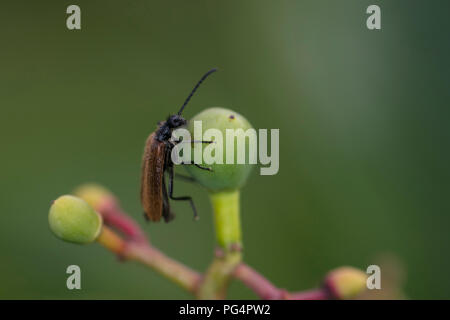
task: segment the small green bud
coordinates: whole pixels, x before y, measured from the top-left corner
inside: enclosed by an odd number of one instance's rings
[[[342,267],[332,271],[326,276],[325,285],[330,291],[333,296],[338,299],[350,299],[356,297],[360,293],[366,288],[366,284],[367,276],[364,272],[358,269],[351,267]]]
[[[207,144],[193,143],[192,158],[194,162],[195,148],[201,148],[202,154],[205,148],[214,148],[217,150],[223,150],[223,157],[222,163],[215,163],[210,165],[202,163],[201,166],[210,167],[212,171],[203,170],[194,166],[186,166],[187,172],[202,185],[212,192],[229,191],[241,188],[245,183],[251,171],[253,165],[249,164],[249,146],[251,142],[249,138],[245,136],[245,131],[254,127],[243,116],[236,112],[225,108],[214,107],[206,109],[198,114],[190,120],[187,127],[193,139],[197,140],[194,129],[195,121],[201,121],[203,134],[209,129],[218,129],[222,134],[222,139],[218,139],[214,136],[206,139],[214,141],[214,144]],[[225,148],[226,144],[226,129],[243,129],[235,133],[237,134],[234,138],[234,160],[233,164],[226,164],[228,150]],[[245,139],[245,164],[237,164],[237,155],[238,139]],[[201,137],[202,140],[206,137]]]
[[[70,195],[63,195],[54,201],[49,212],[49,224],[50,228],[57,237],[65,241],[82,244],[85,244],[93,242],[99,234],[102,228],[102,218],[88,203],[81,199]]]

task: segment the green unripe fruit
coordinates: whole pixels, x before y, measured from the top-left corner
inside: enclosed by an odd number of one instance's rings
[[[341,267],[330,272],[327,276],[325,281],[325,285],[334,297],[338,299],[351,299],[355,297],[359,294],[366,289],[367,274],[360,270],[352,267]]]
[[[223,159],[222,163],[214,163],[210,165],[202,163],[202,166],[211,167],[212,171],[203,170],[194,166],[186,166],[187,170],[192,177],[211,192],[229,191],[241,188],[245,183],[251,171],[253,165],[249,164],[249,155],[250,139],[245,137],[245,131],[253,128],[246,118],[236,112],[229,109],[216,107],[206,109],[190,119],[187,127],[193,139],[197,139],[194,128],[196,121],[201,121],[203,134],[209,129],[218,129],[222,134],[223,139],[211,138],[215,144],[206,144],[194,143],[192,150],[192,159],[194,160],[195,148],[200,148],[202,152],[207,148],[221,148],[223,151]],[[226,144],[226,129],[243,129],[236,132],[236,137],[234,137],[234,160],[233,164],[226,164],[227,153]],[[238,139],[245,139],[245,164],[238,164],[237,159]],[[256,150],[255,145],[252,150]]]
[[[50,228],[57,237],[65,241],[81,244],[85,244],[93,242],[96,239],[100,232],[102,227],[102,218],[88,203],[81,199],[70,195],[63,195],[53,202],[49,212],[49,224]]]

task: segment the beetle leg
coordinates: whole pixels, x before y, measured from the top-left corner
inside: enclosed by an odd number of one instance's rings
[[[177,201],[179,200],[182,201],[189,201],[191,206],[194,213],[194,219],[197,220],[199,219],[196,208],[192,199],[192,197],[188,196],[174,197],[173,194],[173,184],[174,174],[173,167],[169,167],[171,168],[168,168],[169,174],[169,195],[170,199]]]
[[[186,141],[180,140],[173,140],[170,142],[174,145],[182,142],[187,143],[199,143],[210,144],[214,142],[215,141],[209,140],[190,140]]]
[[[194,163],[191,163],[194,165],[199,168],[203,170],[212,171],[213,171],[212,168],[206,167],[204,167],[198,164]]]
[[[166,223],[170,221],[175,218],[175,215],[171,210],[168,197],[168,194],[165,182],[165,178],[164,175],[162,179],[163,203],[163,210],[162,215]]]
[[[191,163],[181,162],[180,165],[193,165],[203,170],[212,171],[214,171],[211,168],[202,166],[198,164],[194,163]]]

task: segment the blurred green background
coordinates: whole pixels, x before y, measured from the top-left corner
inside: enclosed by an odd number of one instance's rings
[[[85,182],[99,182],[115,192],[125,208],[146,230],[157,247],[196,269],[203,271],[211,260],[214,244],[210,204],[205,190],[179,181],[176,193],[193,195],[202,219],[194,224],[188,204],[173,203],[178,218],[170,224],[145,224],[138,196],[141,153],[146,138],[157,122],[177,110],[199,77],[213,65],[221,69],[202,87],[184,113],[188,119],[206,107],[221,106],[234,109],[248,118],[256,128],[280,128],[280,172],[274,176],[260,176],[256,170],[242,192],[242,218],[246,261],[278,285],[293,291],[318,285],[326,271],[345,264],[364,269],[377,261],[378,254],[389,253],[402,262],[406,274],[405,291],[409,298],[450,298],[449,172],[449,38],[448,1],[315,0],[301,1],[79,1],[3,1],[0,5],[0,143],[0,298],[85,299],[116,298],[157,299],[190,298],[181,289],[140,265],[120,262],[98,245],[78,246],[58,241],[48,229],[47,216],[51,200]],[[67,5],[77,3],[82,9],[82,31],[68,31],[65,25]],[[372,3],[382,6],[382,31],[369,31],[366,27],[366,7]],[[82,269],[82,291],[66,290],[66,266],[77,263]],[[257,298],[241,284],[233,283],[229,298]]]

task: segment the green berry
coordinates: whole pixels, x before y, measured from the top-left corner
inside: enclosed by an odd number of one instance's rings
[[[191,136],[194,140],[198,138],[194,136],[194,125],[195,121],[201,121],[203,134],[209,129],[217,129],[222,132],[222,142],[218,139],[212,138],[215,145],[207,144],[193,143],[192,158],[194,161],[194,149],[199,148],[203,151],[207,148],[221,148],[223,151],[223,159],[222,164],[218,163],[210,164],[202,164],[202,166],[209,167],[212,171],[203,170],[192,165],[185,166],[189,173],[199,183],[210,191],[213,192],[230,191],[240,189],[245,183],[252,169],[253,165],[248,163],[250,142],[248,138],[245,138],[246,161],[245,164],[237,164],[237,143],[238,139],[243,138],[246,130],[252,128],[252,126],[245,117],[234,111],[229,109],[216,107],[209,108],[201,112],[191,119],[189,121],[187,129],[190,131]],[[226,164],[227,153],[226,144],[226,129],[243,129],[234,139],[234,164]]]
[[[81,244],[85,244],[93,242],[96,239],[100,232],[102,227],[102,218],[88,203],[81,199],[70,195],[63,195],[54,201],[49,212],[49,224],[50,228],[57,237],[65,241]]]
[[[327,276],[325,281],[325,285],[330,291],[333,296],[338,299],[350,299],[355,297],[363,291],[365,290],[366,286],[367,275],[362,271],[358,269],[351,267],[341,267],[330,272]]]

